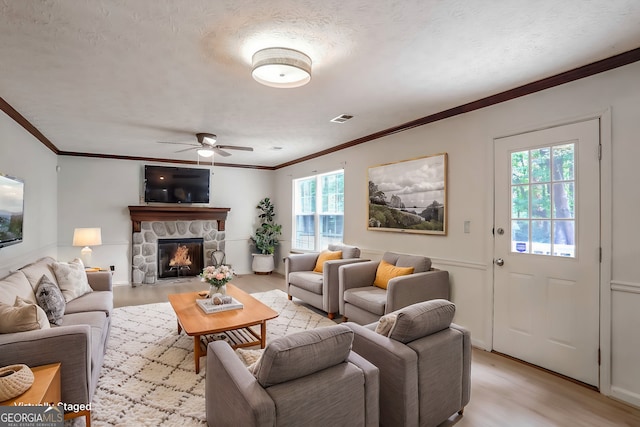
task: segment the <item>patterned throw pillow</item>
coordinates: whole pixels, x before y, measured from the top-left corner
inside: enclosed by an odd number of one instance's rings
[[[70,301],[92,291],[92,289],[89,284],[83,263],[80,259],[77,258],[68,263],[64,262],[57,262],[52,265],[60,289],[66,302]]]
[[[43,275],[38,284],[35,294],[37,303],[45,312],[50,323],[56,325],[61,325],[66,305],[65,300],[59,288],[44,275]]]

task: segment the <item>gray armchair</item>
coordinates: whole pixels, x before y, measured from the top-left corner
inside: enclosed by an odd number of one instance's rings
[[[228,426],[258,427],[275,426],[358,426],[377,427],[379,420],[379,369],[351,350],[354,332],[346,326],[336,325],[296,333],[274,340],[268,344],[259,360],[250,371],[226,342],[210,342],[208,350],[205,385],[206,418],[209,426],[223,427]]]
[[[362,325],[376,322],[383,315],[415,303],[435,299],[450,299],[450,293],[449,276],[447,271],[435,270],[431,268],[431,261],[428,257],[387,252],[383,255],[382,260],[397,267],[414,267],[413,274],[396,277],[388,281],[387,290],[373,285],[375,280],[379,263],[374,261],[342,266],[339,270],[339,309],[345,318]]]
[[[353,350],[380,368],[380,426],[392,427],[399,426],[438,426],[456,412],[461,415],[470,398],[471,345],[469,331],[451,322],[455,313],[455,306],[447,300],[431,300],[404,308],[388,316],[396,316],[395,322],[387,336],[374,332],[378,324],[363,326],[350,322],[344,324],[355,332]]]
[[[295,297],[327,313],[329,319],[333,319],[335,315],[339,310],[339,297],[338,268],[343,265],[366,261],[360,258],[360,249],[354,246],[342,245],[329,245],[328,250],[333,251],[342,251],[342,259],[325,261],[322,273],[313,271],[320,254],[316,253],[290,254],[285,260],[285,274],[287,291],[289,300]]]

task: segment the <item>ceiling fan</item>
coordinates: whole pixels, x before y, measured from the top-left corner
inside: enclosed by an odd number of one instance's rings
[[[207,157],[211,157],[214,153],[226,157],[230,156],[232,154],[223,150],[232,150],[253,151],[252,147],[225,145],[216,144],[217,138],[216,134],[206,133],[196,133],[197,143],[175,142],[169,142],[159,141],[159,143],[183,145],[187,145],[191,147],[176,151],[178,153],[196,149],[200,156]]]

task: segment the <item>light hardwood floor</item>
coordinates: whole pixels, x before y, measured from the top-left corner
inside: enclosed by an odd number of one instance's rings
[[[472,384],[471,399],[462,416],[455,415],[440,426],[473,427],[502,427],[591,426],[595,427],[616,426],[640,426],[640,410],[604,396],[597,392],[547,372],[490,352],[474,348],[472,360]],[[118,307],[168,301],[166,296],[171,293],[208,289],[207,285],[195,279],[181,279],[177,281],[162,281],[155,285],[121,286],[114,287],[114,305]],[[249,293],[260,292],[276,289],[286,290],[283,275],[273,274],[269,275],[242,275],[233,280],[234,284]]]

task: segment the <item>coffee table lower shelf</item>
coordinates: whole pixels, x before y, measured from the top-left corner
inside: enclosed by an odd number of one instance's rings
[[[245,347],[257,346],[261,346],[261,335],[257,333],[247,326],[246,328],[236,329],[208,335],[203,335],[200,337],[200,341],[202,352],[202,356],[206,354],[208,343],[216,341],[225,341],[234,349]]]

